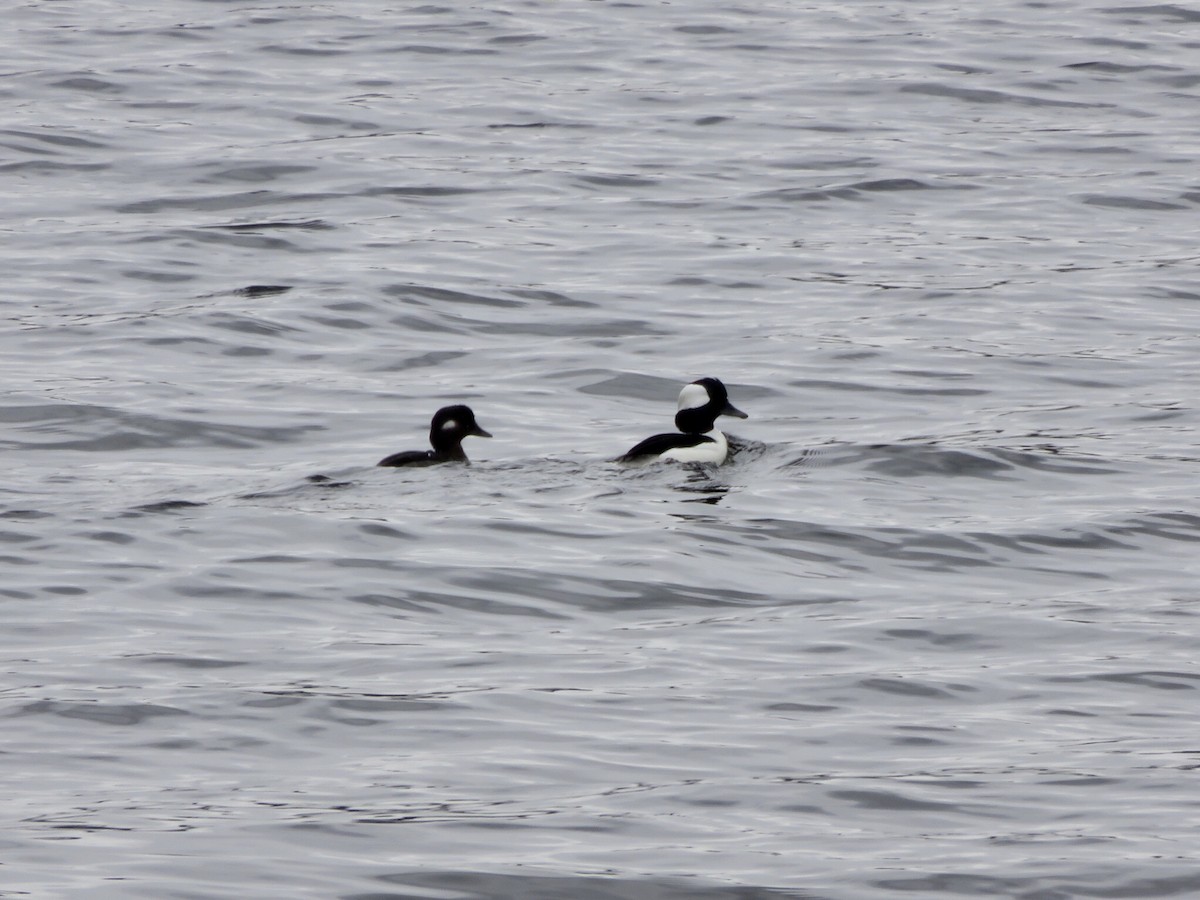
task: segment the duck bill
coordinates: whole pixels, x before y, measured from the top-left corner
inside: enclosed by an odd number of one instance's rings
[[[473,430],[469,433],[472,435],[485,438],[491,438],[493,435],[478,425],[475,425]]]
[[[747,419],[748,415],[735,407],[727,401],[724,407],[721,411],[721,414],[735,417],[743,419]]]

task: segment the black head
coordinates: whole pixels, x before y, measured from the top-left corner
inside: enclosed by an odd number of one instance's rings
[[[476,436],[490,438],[491,434],[478,425],[472,410],[467,405],[454,405],[439,409],[431,420],[430,441],[436,454],[466,459],[461,449],[461,441],[468,436]]]
[[[678,410],[675,417],[675,423],[680,432],[694,434],[702,434],[714,429],[716,418],[721,415],[728,415],[745,419],[748,415],[730,404],[726,388],[718,378],[704,377],[685,386],[679,395]]]

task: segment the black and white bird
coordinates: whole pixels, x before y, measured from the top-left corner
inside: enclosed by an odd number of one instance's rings
[[[461,446],[463,439],[468,436],[491,438],[491,434],[478,425],[472,410],[467,405],[454,405],[439,409],[433,417],[430,430],[430,440],[433,450],[418,450],[397,452],[386,457],[376,465],[385,467],[423,466],[449,462],[470,462]]]
[[[684,386],[680,393],[674,422],[679,432],[658,434],[643,440],[619,458],[618,462],[646,461],[655,459],[720,464],[726,460],[728,453],[728,440],[722,432],[715,429],[715,420],[720,414],[745,419],[749,416],[731,404],[724,384],[716,378],[704,377]]]

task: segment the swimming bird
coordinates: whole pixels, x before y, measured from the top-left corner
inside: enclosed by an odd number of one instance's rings
[[[430,440],[433,450],[402,451],[389,455],[376,465],[385,467],[423,466],[448,462],[470,462],[460,445],[466,436],[492,437],[492,435],[477,424],[473,411],[467,405],[454,405],[439,409],[432,418],[430,430]]]
[[[715,419],[722,414],[745,419],[749,416],[731,404],[724,384],[716,378],[704,377],[684,386],[680,393],[675,421],[678,432],[658,434],[643,440],[619,458],[618,462],[646,461],[654,459],[722,464],[728,455],[728,440],[722,432],[715,430]]]

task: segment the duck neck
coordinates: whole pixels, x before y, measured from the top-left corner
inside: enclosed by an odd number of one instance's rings
[[[702,434],[712,431],[715,425],[715,418],[703,408],[680,409],[675,416],[675,425],[680,432],[690,434]]]
[[[444,435],[433,431],[430,436],[434,457],[440,460],[465,462],[468,458],[462,448],[461,439],[449,439]]]

